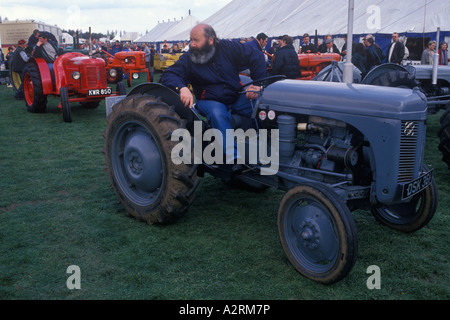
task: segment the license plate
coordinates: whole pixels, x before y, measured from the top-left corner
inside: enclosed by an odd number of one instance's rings
[[[107,95],[111,95],[112,91],[112,89],[110,88],[106,88],[102,89],[92,89],[88,90],[88,96],[98,96]]]
[[[430,171],[418,178],[410,182],[403,185],[402,196],[402,200],[403,200],[412,196],[420,192],[428,186],[432,181],[432,174],[433,170],[430,170]]]

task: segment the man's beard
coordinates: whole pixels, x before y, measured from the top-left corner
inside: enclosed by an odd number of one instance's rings
[[[190,54],[191,60],[192,62],[196,64],[205,64],[209,62],[213,57],[215,53],[215,46],[213,45],[211,46],[207,41],[204,46],[201,48],[192,48],[190,49],[191,55]]]

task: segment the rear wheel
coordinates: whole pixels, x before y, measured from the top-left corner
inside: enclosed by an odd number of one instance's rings
[[[43,89],[42,82],[39,70],[36,64],[32,63],[29,63],[25,65],[23,73],[23,85],[26,105],[29,112],[36,113],[41,113],[45,112],[47,103],[47,96],[43,94]]]
[[[446,110],[442,116],[441,115],[440,121],[441,127],[438,133],[440,140],[439,149],[442,153],[442,159],[447,165],[450,170],[450,104],[448,104]]]
[[[308,278],[325,284],[329,284],[339,281],[350,272],[356,260],[357,252],[357,236],[356,227],[350,212],[344,201],[329,187],[316,183],[305,183],[289,190],[284,196],[280,204],[278,214],[278,230],[282,246],[289,260],[296,270]]]
[[[107,127],[104,134],[105,140],[105,153],[106,169],[113,188],[120,201],[126,209],[127,213],[139,220],[145,221],[150,224],[157,223],[165,224],[173,222],[185,214],[194,199],[194,194],[199,182],[197,175],[197,166],[185,164],[176,165],[172,162],[171,153],[177,142],[171,140],[171,135],[174,130],[182,128],[184,123],[175,112],[173,108],[151,96],[138,94],[124,99],[115,106],[107,119]]]

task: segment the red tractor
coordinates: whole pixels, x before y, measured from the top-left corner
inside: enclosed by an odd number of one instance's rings
[[[60,105],[57,107],[62,110],[63,120],[66,122],[72,122],[70,102],[79,102],[86,108],[92,109],[98,107],[99,103],[107,97],[115,95],[122,95],[126,94],[125,86],[119,82],[115,92],[107,85],[105,64],[102,59],[93,58],[77,52],[70,52],[63,54],[56,59],[53,64],[48,64],[44,59],[31,57],[25,66],[23,73],[23,81],[25,100],[28,111],[35,113],[42,113],[46,111],[48,95],[60,96]]]
[[[147,75],[148,82],[150,82],[150,74],[145,62],[145,53],[142,51],[125,51],[117,52],[114,56],[105,51],[102,51],[104,56],[106,53],[106,59],[105,59],[107,75],[107,79],[109,83],[119,83],[123,78],[124,73],[127,80],[128,87],[131,87],[131,78],[136,79],[139,77],[139,73],[146,73]]]

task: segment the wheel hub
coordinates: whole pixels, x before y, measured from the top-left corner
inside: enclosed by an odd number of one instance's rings
[[[129,156],[129,170],[131,170],[134,174],[138,175],[142,173],[143,169],[143,161],[138,152],[132,152]]]
[[[162,178],[163,174],[161,156],[155,140],[153,138],[149,133],[143,130],[134,129],[136,130],[130,130],[125,143],[124,152],[124,165],[130,184],[140,190],[148,193],[152,193],[158,190],[162,183]]]
[[[315,249],[319,248],[320,244],[320,233],[318,229],[318,227],[312,220],[308,219],[307,219],[302,222],[300,229],[300,236],[303,241],[303,245],[309,249]]]

